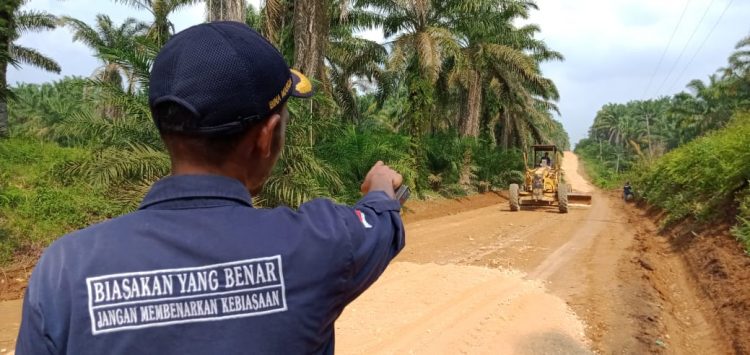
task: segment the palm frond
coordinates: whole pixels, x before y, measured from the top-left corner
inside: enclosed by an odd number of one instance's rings
[[[152,6],[152,0],[113,0],[114,2],[124,4],[132,7],[139,10],[146,10],[153,13]]]
[[[296,208],[304,202],[314,198],[324,196],[332,189],[339,189],[342,183],[338,175],[328,164],[316,157],[312,148],[295,145],[286,145],[275,171],[266,183],[261,198],[268,204],[275,205],[284,204]]]
[[[15,16],[15,25],[18,31],[21,32],[33,31],[35,32],[55,29],[58,22],[57,16],[41,11],[18,11]]]
[[[738,50],[744,47],[750,47],[750,36],[748,36],[742,39],[736,44],[735,49],[739,49]]]
[[[94,49],[102,47],[106,44],[104,42],[100,37],[98,32],[83,21],[70,17],[65,16],[60,19],[63,24],[72,28],[74,33],[73,40],[81,42]]]
[[[125,149],[119,148],[107,148],[100,150],[83,160],[70,162],[60,167],[62,174],[80,177],[96,186],[110,188],[136,183],[137,184],[145,180],[155,180],[169,174],[171,164],[168,155],[163,151],[146,146],[134,144]]]
[[[33,49],[21,46],[15,44],[11,44],[9,49],[10,57],[19,62],[24,63],[52,72],[59,74],[61,70],[59,64],[52,59],[44,55]]]
[[[101,58],[109,62],[116,63],[126,71],[132,74],[132,80],[136,81],[142,90],[147,90],[149,85],[150,73],[151,66],[158,52],[159,48],[157,44],[144,38],[116,48],[102,48],[100,54]]]
[[[95,147],[107,147],[128,149],[132,144],[136,144],[154,149],[162,149],[162,144],[158,132],[150,121],[150,117],[138,115],[124,115],[120,118],[114,118],[103,115],[97,111],[87,110],[72,114],[63,121],[53,127],[51,135],[57,141]],[[122,106],[110,104],[121,110]]]

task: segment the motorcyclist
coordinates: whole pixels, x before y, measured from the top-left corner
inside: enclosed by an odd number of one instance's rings
[[[632,186],[631,186],[629,181],[627,182],[626,182],[623,188],[623,197],[625,201],[626,201],[632,198],[634,195],[633,196]]]

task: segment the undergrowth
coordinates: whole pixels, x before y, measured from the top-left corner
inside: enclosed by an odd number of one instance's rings
[[[620,187],[626,179],[627,174],[617,171],[612,167],[615,163],[609,157],[599,154],[599,150],[595,145],[587,144],[587,139],[577,145],[575,151],[579,158],[584,162],[583,166],[586,174],[592,183],[597,186],[604,189],[612,189]]]
[[[738,198],[739,210],[737,218],[737,224],[732,230],[733,235],[744,245],[747,253],[750,254],[750,190],[746,189],[742,197]],[[750,181],[746,182],[750,184]]]
[[[65,184],[53,173],[57,164],[83,157],[88,153],[80,148],[64,148],[52,143],[43,143],[37,140],[13,138],[8,140],[0,140],[0,264],[9,261],[16,250],[31,247],[42,247],[64,234],[88,225],[125,212],[122,207],[112,203],[103,191],[84,184]]]
[[[732,232],[745,246],[750,252],[750,194],[749,190],[750,164],[750,114],[738,114],[727,127],[684,145],[670,152],[657,160],[648,168],[634,170],[634,184],[639,188],[644,199],[667,212],[667,218],[664,223],[668,225],[691,217],[701,223],[707,223],[726,217],[727,213],[737,210],[737,223]]]

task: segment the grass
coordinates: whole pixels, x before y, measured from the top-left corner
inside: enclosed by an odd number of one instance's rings
[[[79,159],[87,154],[86,150],[75,148],[64,148],[52,143],[45,143],[32,139],[14,138],[0,141],[0,265],[11,260],[17,251],[44,247],[62,235],[88,225],[126,212],[126,208],[113,204],[103,191],[78,181],[61,182],[67,180],[55,175],[56,166],[70,160]]]
[[[739,210],[737,218],[737,223],[732,230],[732,234],[744,245],[746,251],[750,256],[750,189],[746,188],[742,197],[738,198]]]
[[[610,168],[596,156],[592,156],[581,150],[575,150],[581,160],[583,160],[583,167],[585,172],[593,184],[604,189],[611,189],[620,188],[626,179],[627,174],[614,172],[614,169]]]

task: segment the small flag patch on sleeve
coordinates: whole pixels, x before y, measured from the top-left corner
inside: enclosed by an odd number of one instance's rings
[[[365,215],[362,211],[358,210],[355,210],[355,213],[364,227],[367,229],[370,229],[374,227],[366,221],[366,217]]]

